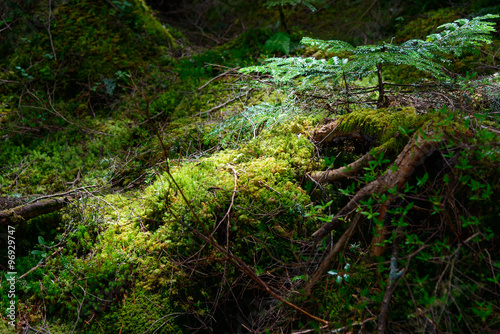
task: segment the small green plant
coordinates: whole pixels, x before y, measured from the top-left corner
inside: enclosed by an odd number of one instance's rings
[[[427,36],[425,40],[415,39],[409,40],[400,45],[396,45],[391,42],[378,45],[364,45],[355,47],[346,42],[338,40],[327,41],[306,37],[302,39],[301,43],[318,49],[329,54],[341,54],[349,57],[341,59],[335,55],[327,60],[323,59],[294,57],[286,58],[269,58],[266,65],[249,67],[239,70],[243,73],[261,72],[271,74],[274,82],[279,84],[292,85],[298,80],[302,85],[302,89],[310,89],[326,81],[334,85],[344,84],[345,94],[352,94],[348,86],[349,82],[376,74],[378,81],[376,88],[378,95],[377,103],[379,107],[384,106],[386,99],[386,91],[383,76],[383,69],[385,65],[404,65],[411,66],[440,80],[449,79],[442,67],[448,62],[447,55],[454,55],[459,57],[466,53],[474,50],[483,43],[492,43],[491,33],[495,32],[494,23],[486,20],[497,19],[498,15],[487,14],[470,20],[466,19],[461,19],[439,26],[442,31]]]
[[[288,5],[295,6],[301,4],[308,7],[311,11],[315,11],[317,9],[313,6],[321,2],[320,0],[267,0],[265,4],[266,7],[283,6]]]
[[[327,273],[333,276],[336,277],[336,283],[341,285],[342,281],[349,282],[350,278],[350,275],[346,272],[348,272],[350,268],[350,264],[348,262],[344,267],[344,272],[343,274],[337,271],[332,270]]]
[[[278,32],[272,36],[266,41],[264,46],[266,50],[272,53],[275,52],[281,52],[285,54],[289,54],[290,50],[290,41],[291,43],[290,36],[286,33],[282,32]]]
[[[43,250],[34,250],[30,253],[33,255],[41,255],[42,259],[39,261],[42,262],[47,256],[47,252],[45,249]],[[38,241],[39,245],[43,248],[45,248],[46,247],[44,238],[42,236],[38,236]]]

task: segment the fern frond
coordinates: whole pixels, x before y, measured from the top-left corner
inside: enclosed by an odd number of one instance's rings
[[[307,37],[303,37],[300,44],[308,45],[312,46],[324,51],[332,53],[342,51],[353,51],[356,49],[352,45],[346,42],[339,40],[331,40],[327,41],[315,39]]]
[[[490,44],[492,40],[490,34],[496,31],[494,27],[495,23],[486,21],[484,20],[499,18],[499,15],[487,14],[487,15],[476,17],[470,20],[466,19],[460,19],[450,23],[444,24],[438,27],[438,29],[445,29],[441,32],[427,36],[427,41],[436,44],[443,52],[451,52],[457,56],[462,55],[464,51],[469,51],[483,43]]]
[[[264,130],[269,129],[276,125],[285,121],[297,115],[300,110],[292,104],[274,105],[267,103],[247,107],[241,112],[231,117],[219,124],[209,133],[205,137],[208,141],[219,136],[221,146],[227,146],[232,143],[236,144],[243,140],[248,140],[254,138]]]
[[[342,74],[342,67],[344,63],[339,58],[335,57],[327,61],[323,59],[293,57],[288,58],[269,58],[264,65],[244,68],[239,71],[245,73],[257,72],[271,74],[273,80],[276,84],[285,85],[293,84],[295,79],[300,78],[304,86],[318,83],[327,80],[338,81]]]
[[[328,59],[303,58],[297,57],[268,59],[264,65],[244,68],[239,71],[245,73],[256,72],[270,74],[270,81],[281,86],[287,86],[292,95],[299,90],[320,90],[327,89],[332,92],[330,85],[337,85],[336,90],[342,94],[346,102],[353,93],[349,89],[349,82],[368,76],[377,72],[378,83],[377,88],[379,106],[384,106],[384,87],[385,83],[382,76],[383,64],[405,65],[414,67],[418,70],[441,80],[448,78],[443,69],[443,63],[449,62],[444,55],[453,54],[459,56],[464,52],[474,48],[484,43],[491,43],[491,33],[495,31],[493,23],[485,20],[497,18],[500,16],[490,14],[470,19],[462,19],[440,26],[441,32],[427,36],[426,40],[415,39],[407,41],[400,45],[385,43],[378,45],[365,45],[355,47],[346,42],[338,40],[325,41],[306,37],[302,39],[301,44],[312,46],[329,53],[348,53],[348,59],[341,59],[335,56]],[[249,134],[255,131],[256,127],[272,124],[293,114],[291,106],[281,110],[275,106],[264,104],[248,108],[243,112],[226,121],[218,131],[226,131],[230,137],[234,137],[235,130]],[[268,3],[284,3],[284,1],[268,1]],[[290,0],[290,3],[298,4],[303,2]],[[234,129],[227,132],[229,128]]]

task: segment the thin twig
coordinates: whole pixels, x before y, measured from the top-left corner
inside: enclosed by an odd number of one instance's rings
[[[57,60],[57,57],[53,42],[53,40],[51,32],[51,25],[52,7],[52,0],[49,0],[48,26],[48,28],[47,28],[51,46],[53,52],[54,58],[54,60]]]
[[[40,267],[44,266],[47,260],[48,260],[55,255],[64,249],[63,247],[59,247],[59,248],[46,258],[28,271],[19,277],[18,280],[20,280],[27,276],[29,274],[34,271]]]
[[[271,190],[279,194],[279,195],[283,195],[282,194],[270,186],[266,183],[262,181],[258,181],[259,184],[263,185],[270,190]]]
[[[46,195],[35,198],[26,203],[25,204],[25,205],[44,199],[56,197],[60,197],[82,190],[89,188],[96,187],[95,185],[89,185],[91,186],[86,186],[74,189],[71,190],[66,192],[53,194],[51,195]]]
[[[225,102],[206,111],[201,112],[192,116],[196,117],[201,116],[205,114],[208,114],[212,112],[222,108],[240,98],[247,95],[252,91],[253,91],[253,88],[252,88],[243,93],[241,93],[236,96],[233,98]]]
[[[227,216],[228,222],[227,220],[226,237],[226,246],[229,251],[229,239],[230,219],[230,212],[234,204],[234,200],[237,192],[237,178],[238,174],[235,169],[230,166],[228,167],[233,171],[234,177],[234,187],[230,205],[226,213],[223,217],[220,222],[214,230],[212,234],[212,236],[220,225],[225,219]]]
[[[204,84],[198,88],[197,89],[197,90],[201,90],[211,83],[212,82],[217,79],[227,75],[229,73],[235,71],[236,71],[241,68],[240,67],[236,67],[236,68],[229,69],[229,70],[221,74],[220,74],[213,78],[208,81]]]
[[[339,328],[330,331],[326,331],[327,330],[328,326],[323,326],[319,328],[321,330],[331,334],[338,333],[342,332],[349,328],[356,326],[362,326],[367,323],[375,320],[376,318],[375,317],[371,317],[360,322],[353,323],[349,325]],[[296,332],[292,332],[291,334],[302,334],[313,333],[317,333],[317,329],[307,329],[309,330],[304,330]]]

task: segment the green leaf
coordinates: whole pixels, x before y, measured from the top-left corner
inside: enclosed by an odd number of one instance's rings
[[[45,241],[43,237],[42,236],[38,236],[38,243],[43,246],[44,244],[45,246]]]

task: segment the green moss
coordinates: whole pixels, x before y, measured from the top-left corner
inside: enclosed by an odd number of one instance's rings
[[[176,324],[178,317],[182,318],[184,314],[171,310],[171,301],[160,293],[154,293],[145,291],[141,289],[134,289],[129,291],[121,303],[113,305],[102,317],[91,322],[89,327],[83,333],[107,333],[118,332],[131,334],[152,332],[159,333],[183,333]]]
[[[237,191],[231,213],[231,224],[234,234],[236,253],[249,247],[243,239],[248,235],[260,236],[271,239],[274,233],[293,235],[297,232],[298,222],[302,222],[305,208],[310,202],[309,197],[297,181],[306,170],[308,161],[312,153],[313,147],[306,136],[292,132],[310,127],[308,120],[298,119],[290,125],[283,125],[268,133],[243,145],[239,149],[222,151],[210,157],[201,159],[197,162],[178,166],[172,166],[174,178],[206,227],[212,229],[214,222],[223,217],[228,210],[235,185],[234,173],[237,172]],[[172,240],[170,246],[188,252],[192,245],[188,238],[179,239],[178,232],[184,229],[169,212],[173,211],[189,225],[196,225],[196,221],[169,177],[163,174],[155,183],[145,190],[145,217],[152,221],[162,221],[156,233],[161,234],[163,239]],[[279,218],[272,213],[279,211]]]
[[[405,22],[396,32],[396,38],[395,42],[399,44],[411,39],[422,38],[434,32],[438,26],[445,23],[452,22],[460,18],[462,15],[458,9],[449,7],[451,8],[443,8],[433,11],[426,12],[420,17],[409,22]]]
[[[5,57],[1,60],[0,64],[17,69],[7,76],[14,83],[8,87],[14,88],[21,78],[30,82],[31,87],[45,92],[46,85],[57,85],[53,99],[64,98],[88,99],[88,95],[102,94],[97,99],[106,98],[121,90],[124,83],[122,73],[135,72],[151,63],[161,59],[162,53],[161,47],[174,48],[176,44],[171,34],[154,18],[150,9],[143,0],[105,2],[92,0],[78,1],[72,0],[60,3],[52,3],[52,11],[49,16],[49,1],[43,1],[10,12],[11,15],[17,16],[12,27],[11,38],[4,40],[0,47]],[[45,28],[39,30],[26,20],[34,15],[35,24]],[[50,22],[50,35],[46,33]]]
[[[406,107],[404,108],[360,109],[339,117],[340,123],[336,131],[347,133],[359,130],[361,134],[371,136],[376,140],[377,144],[395,150],[404,146],[409,138],[406,135],[401,133],[403,131],[409,133],[417,128],[422,121],[422,118],[417,117],[416,109],[412,108]]]

